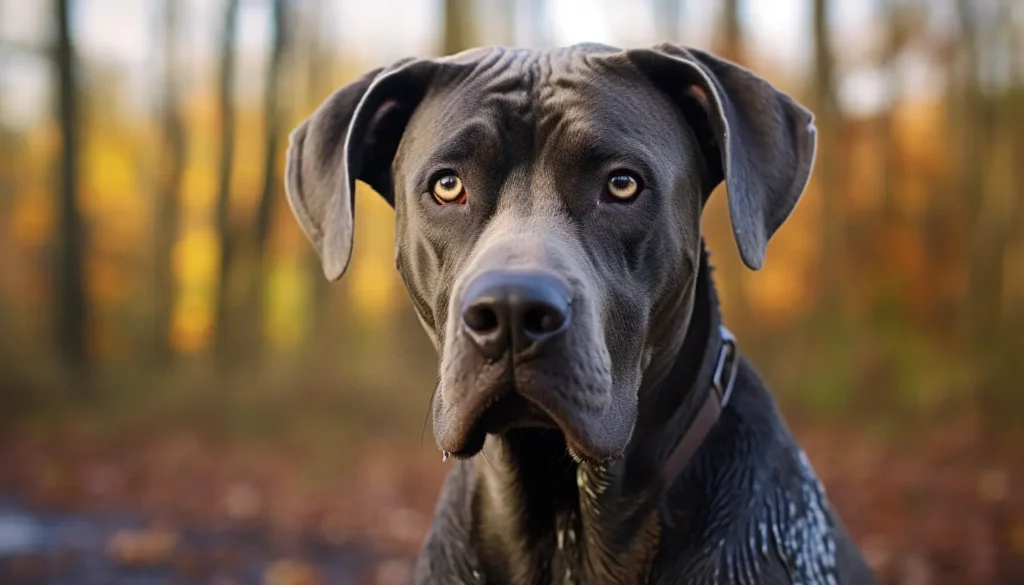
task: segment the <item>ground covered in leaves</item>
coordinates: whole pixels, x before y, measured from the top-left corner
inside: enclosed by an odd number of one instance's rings
[[[293,585],[339,583],[388,585],[406,583],[444,474],[448,468],[427,444],[377,439],[332,464],[301,450],[213,439],[190,432],[169,430],[111,443],[69,427],[59,435],[40,439],[9,437],[0,441],[0,583],[195,583]],[[872,436],[834,424],[793,424],[842,518],[886,583],[903,585],[1024,584],[1024,461],[1013,440],[987,441],[982,423],[967,420],[897,440]]]

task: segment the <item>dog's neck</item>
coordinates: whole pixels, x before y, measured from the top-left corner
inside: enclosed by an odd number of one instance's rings
[[[564,440],[558,431],[521,430],[488,437],[482,456],[466,464],[474,466],[475,488],[471,511],[475,543],[484,574],[505,574],[511,582],[543,582],[542,575],[555,577],[554,582],[643,582],[660,540],[659,504],[667,488],[661,469],[708,392],[708,363],[714,361],[720,316],[717,299],[706,254],[702,252],[692,311],[685,336],[666,375],[661,375],[642,396],[639,419],[629,448],[623,458],[607,464],[574,461],[566,451]]]

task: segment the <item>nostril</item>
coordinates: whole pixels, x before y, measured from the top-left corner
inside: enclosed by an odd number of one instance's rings
[[[527,309],[524,317],[523,326],[527,334],[536,335],[543,335],[552,333],[558,331],[566,323],[566,314],[554,307],[546,305],[535,305]]]
[[[535,349],[566,331],[572,318],[572,305],[568,287],[555,275],[539,271],[513,270],[496,270],[481,273],[468,282],[462,294],[460,327],[469,343],[474,344],[488,359],[497,360],[509,352],[519,353],[529,349]]]
[[[499,324],[498,316],[494,309],[489,306],[471,306],[464,312],[463,319],[467,327],[477,333],[487,333],[493,331],[498,328]]]

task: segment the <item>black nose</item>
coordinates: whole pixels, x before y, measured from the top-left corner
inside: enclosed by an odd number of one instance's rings
[[[537,345],[564,332],[568,327],[570,319],[570,292],[560,279],[547,273],[534,271],[489,271],[476,276],[468,285],[462,301],[462,320],[468,335],[486,356],[496,360],[510,350],[518,352]]]

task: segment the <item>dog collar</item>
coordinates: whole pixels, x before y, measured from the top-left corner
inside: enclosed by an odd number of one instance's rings
[[[720,417],[731,396],[738,369],[738,355],[735,337],[724,325],[719,325],[719,344],[717,358],[712,375],[709,389],[702,405],[677,445],[669,456],[663,469],[667,486],[684,470]]]

